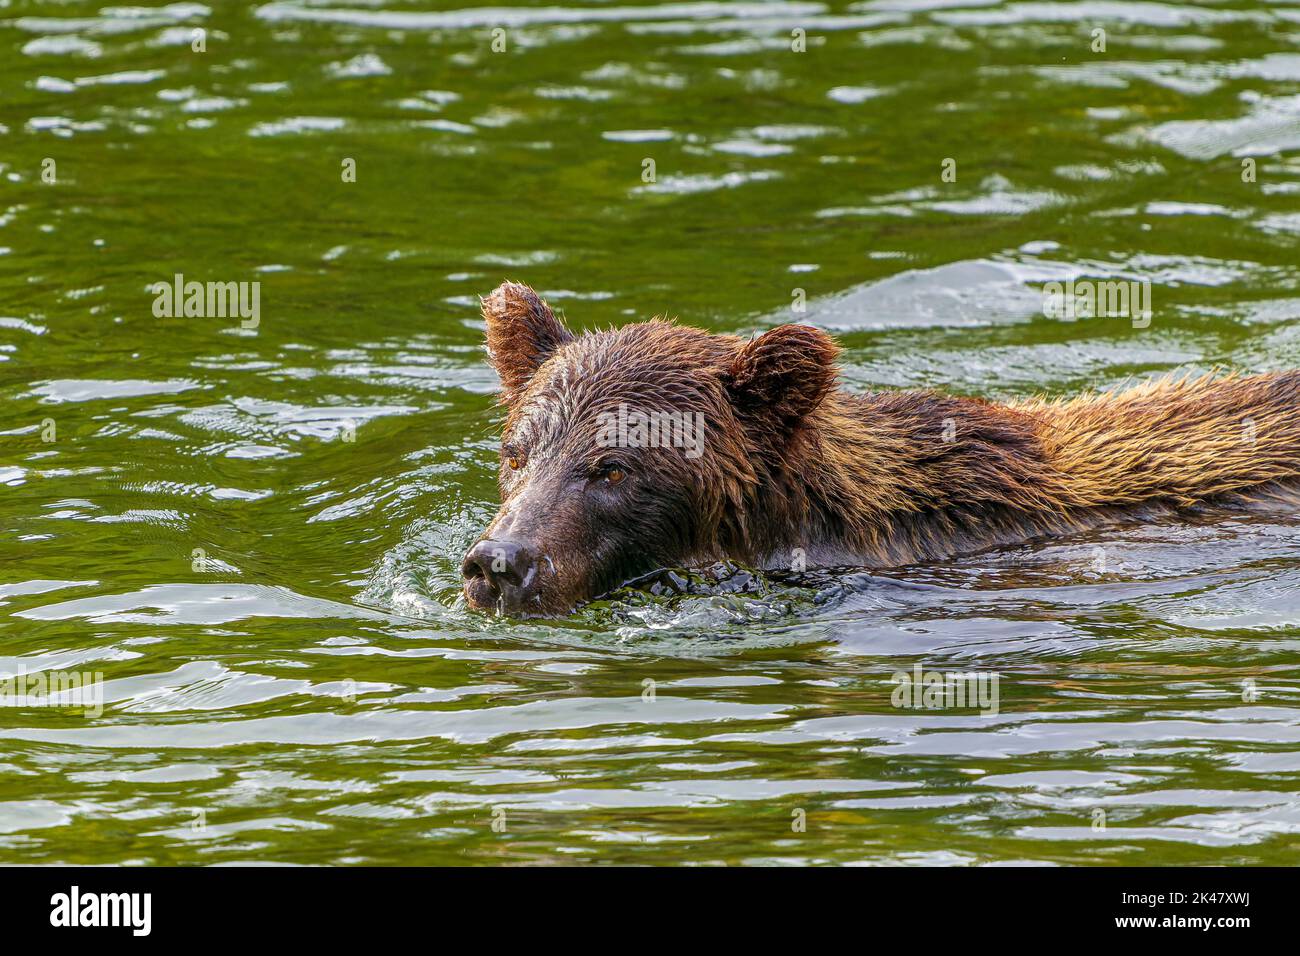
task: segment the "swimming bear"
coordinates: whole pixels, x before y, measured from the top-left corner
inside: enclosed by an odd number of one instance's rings
[[[854,394],[836,388],[838,346],[826,332],[804,324],[781,325],[751,339],[712,333],[657,319],[575,336],[530,287],[507,281],[482,301],[488,358],[499,375],[506,414],[499,467],[501,510],[463,560],[464,594],[469,606],[517,616],[557,615],[651,571],[731,560],[764,569],[901,566],[1133,519],[1150,519],[1207,504],[1296,506],[1300,464],[1300,371],[1243,376],[1165,377],[1127,389],[1060,400],[1037,399],[1000,403],[927,391]]]

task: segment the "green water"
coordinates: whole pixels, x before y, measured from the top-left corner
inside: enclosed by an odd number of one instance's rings
[[[33,704],[0,708],[0,862],[119,863],[1294,863],[1300,843],[1300,524],[1285,514],[1119,529],[924,568],[669,599],[626,594],[562,621],[506,624],[467,611],[457,598],[459,556],[494,512],[497,422],[475,298],[508,277],[534,284],[579,327],[669,314],[714,331],[747,332],[799,317],[839,333],[849,387],[935,386],[992,397],[1063,393],[1178,368],[1300,366],[1300,4],[1147,2],[579,3],[490,9],[380,0],[135,7],[0,1],[0,675],[103,673],[103,713]],[[1073,277],[1151,282],[1151,324],[1044,317],[1041,285]],[[179,274],[198,281],[260,282],[260,321],[155,316],[151,285]],[[894,708],[890,675],[914,667],[999,675],[1000,710]]]

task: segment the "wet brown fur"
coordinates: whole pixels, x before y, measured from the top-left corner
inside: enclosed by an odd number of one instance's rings
[[[729,558],[767,568],[788,567],[798,553],[812,566],[895,566],[1214,503],[1241,505],[1264,500],[1294,506],[1300,465],[1300,371],[1248,376],[1164,377],[1132,388],[1062,400],[1034,399],[1003,404],[924,391],[853,394],[836,390],[838,347],[826,333],[805,325],[783,325],[749,341],[656,320],[574,337],[529,287],[507,282],[484,301],[489,354],[503,381],[502,402],[508,410],[502,451],[528,459],[519,474],[501,466],[502,510],[487,534],[520,534],[538,542],[552,568],[537,610],[559,612],[649,569]],[[701,409],[707,426],[704,457],[688,461],[678,449],[602,449],[594,446],[593,417],[622,403],[643,407]],[[610,463],[625,464],[632,477],[614,493],[595,479]]]

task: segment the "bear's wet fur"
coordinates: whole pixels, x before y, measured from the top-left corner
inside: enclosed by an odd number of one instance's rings
[[[1295,507],[1300,469],[1300,373],[1160,378],[1122,391],[1001,403],[921,391],[854,394],[836,389],[838,346],[827,333],[805,324],[781,325],[749,340],[655,320],[574,335],[530,287],[507,281],[483,300],[488,355],[501,380],[501,402],[506,411],[499,478],[502,509],[463,562],[468,604],[517,616],[556,615],[657,568],[692,566],[728,559],[760,568],[887,567],[932,560],[1124,520],[1145,519],[1206,505]],[[596,440],[619,409],[703,416],[703,455],[688,457],[680,448]]]

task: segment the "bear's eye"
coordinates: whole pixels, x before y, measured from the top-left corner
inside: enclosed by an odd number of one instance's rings
[[[508,467],[511,471],[517,471],[524,465],[524,459],[519,453],[507,453],[505,460]]]
[[[622,469],[616,468],[612,468],[605,473],[605,480],[611,485],[616,485],[623,481],[627,474]]]

